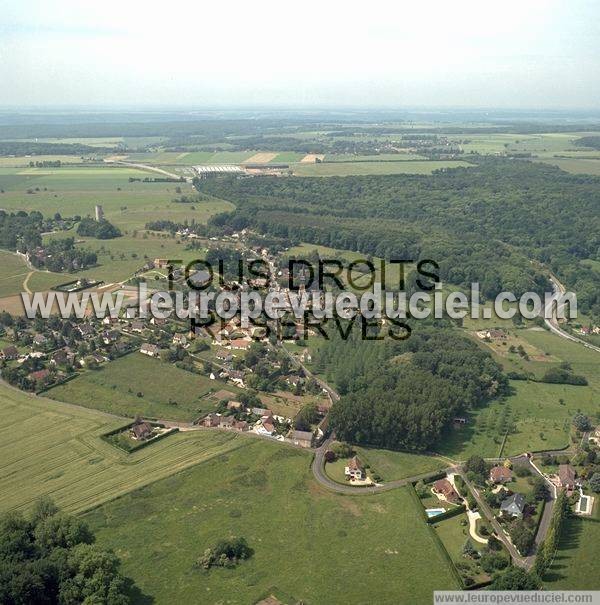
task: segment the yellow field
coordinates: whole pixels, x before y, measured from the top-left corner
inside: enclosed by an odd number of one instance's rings
[[[28,508],[39,496],[50,495],[62,509],[74,512],[87,510],[135,489],[178,472],[183,469],[250,443],[250,439],[240,435],[216,431],[199,431],[178,433],[131,454],[127,454],[101,439],[100,435],[127,422],[93,410],[89,410],[22,393],[0,384],[0,486],[0,511]]]

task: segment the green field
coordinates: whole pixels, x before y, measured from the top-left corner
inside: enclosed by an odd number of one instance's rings
[[[599,586],[598,577],[598,559],[600,539],[600,508],[597,494],[594,515],[588,518],[577,516],[572,516],[566,519],[559,543],[558,549],[550,568],[543,578],[545,586],[548,590],[598,590]]]
[[[427,160],[424,157],[413,153],[399,153],[395,154],[389,153],[390,154],[367,155],[337,154],[325,154],[325,162],[378,162],[391,161],[396,162],[400,161],[421,160]]]
[[[372,161],[366,162],[355,161],[357,162],[337,162],[313,164],[305,164],[299,163],[293,165],[294,174],[300,176],[319,176],[323,177],[330,176],[371,175],[404,174],[430,174],[435,170],[446,168],[469,167],[470,163],[463,161],[440,161],[376,162]]]
[[[310,474],[310,457],[308,453],[257,440],[247,446],[119,499],[86,515],[102,547],[113,548],[122,560],[124,573],[133,578],[144,593],[155,598],[155,604],[178,603],[230,603],[251,604],[271,594],[279,595],[286,603],[327,604],[430,604],[432,589],[455,589],[450,572],[406,488],[374,496],[358,498],[330,493],[317,485]],[[207,546],[228,535],[243,535],[255,552],[253,556],[233,570],[216,569],[206,572],[196,569],[194,563]]]
[[[0,249],[0,298],[17,294],[23,290],[22,285],[29,272],[29,270],[24,260],[15,254]]]
[[[369,464],[371,473],[378,474],[385,481],[390,481],[440,470],[448,466],[448,461],[437,457],[380,449],[360,447],[356,447],[356,453],[364,464]]]
[[[27,395],[0,384],[0,414],[2,418],[0,429],[0,510],[26,509],[40,496],[49,494],[64,510],[76,512],[89,509],[139,487],[168,476],[196,463],[246,444],[246,438],[219,431],[208,431],[179,433],[165,438],[132,454],[127,454],[102,440],[100,435],[123,424],[123,422],[98,412]]]
[[[175,187],[180,187],[183,194],[193,194],[195,189],[188,183],[160,183],[129,182],[129,177],[140,178],[153,177],[150,173],[130,168],[103,166],[90,167],[38,168],[15,169],[11,168],[0,168],[0,189],[5,190],[0,195],[0,207],[12,210],[39,210],[46,216],[59,212],[64,216],[93,215],[96,203],[103,206],[106,218],[123,230],[143,229],[146,222],[155,220],[168,219],[177,222],[194,219],[198,222],[205,222],[212,214],[230,209],[231,205],[220,200],[207,201],[196,204],[173,204],[170,200],[179,196]],[[26,192],[33,189],[33,193]]]
[[[146,417],[185,421],[196,419],[201,414],[212,410],[217,402],[206,398],[205,395],[226,387],[223,382],[185,371],[174,366],[146,356],[136,352],[102,365],[98,370],[88,371],[76,378],[47,392],[47,396],[57,400],[80,405],[130,417],[139,414]],[[227,385],[227,391],[238,392],[238,388]],[[138,392],[144,394],[140,398]]]
[[[567,172],[578,174],[588,174],[600,176],[600,159],[568,158],[570,159],[556,158],[542,160],[546,163],[554,165]]]

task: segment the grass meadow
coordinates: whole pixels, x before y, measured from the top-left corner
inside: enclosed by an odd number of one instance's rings
[[[202,414],[213,410],[217,402],[210,399],[206,396],[225,387],[225,383],[180,369],[171,364],[135,352],[102,365],[99,369],[87,371],[71,381],[48,390],[47,396],[57,400],[75,404],[133,418],[137,414],[152,418],[164,418],[180,421],[192,421]],[[227,385],[227,390],[237,393],[239,389]]]
[[[123,562],[123,573],[133,578],[143,592],[154,597],[156,604],[176,603],[252,603],[273,594],[289,603],[302,602],[310,605],[343,603],[422,604],[431,602],[431,590],[456,588],[450,572],[406,487],[374,496],[358,498],[331,493],[315,483],[310,472],[310,453],[255,439],[251,444],[123,497],[91,512],[85,517],[96,533],[100,546],[113,548]],[[215,568],[207,572],[197,568],[194,564],[208,546],[229,535],[244,536],[254,551],[253,556],[233,569]]]
[[[557,552],[550,568],[543,578],[545,587],[549,590],[598,590],[598,545],[600,541],[600,506],[596,495],[595,507],[593,516],[589,517],[572,516],[566,519],[565,526],[562,532]]]
[[[43,495],[51,496],[65,511],[78,512],[89,509],[202,461],[248,443],[248,439],[229,433],[214,431],[200,431],[174,434],[129,455],[101,439],[100,435],[123,424],[120,420],[98,412],[28,395],[0,384],[0,412],[2,419],[0,432],[0,511],[29,508],[36,499]]]

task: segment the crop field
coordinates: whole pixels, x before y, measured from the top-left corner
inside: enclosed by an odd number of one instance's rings
[[[395,154],[391,153],[387,154],[369,155],[336,154],[325,154],[325,160],[327,163],[332,162],[381,162],[388,161],[393,162],[419,160],[426,160],[426,158],[420,155],[412,153],[402,153],[404,152]]]
[[[26,509],[40,496],[49,495],[65,510],[75,512],[86,510],[214,456],[245,445],[250,440],[229,433],[214,431],[200,431],[174,434],[130,455],[101,440],[100,435],[124,423],[102,413],[30,396],[0,384],[0,412],[2,419],[0,430],[0,510]]]
[[[597,590],[598,585],[597,576],[597,570],[600,539],[600,507],[596,496],[595,508],[593,516],[588,518],[573,516],[566,519],[565,526],[561,535],[559,546],[552,565],[543,578],[545,586],[548,590]]]
[[[12,253],[6,251],[0,250],[0,298],[18,293],[22,291],[22,285],[24,280],[30,271],[23,259]]]
[[[220,200],[203,201],[196,204],[173,204],[172,199],[179,196],[175,187],[180,187],[183,194],[193,194],[195,189],[188,183],[171,183],[129,182],[129,177],[145,179],[150,173],[134,169],[98,166],[94,167],[69,167],[49,169],[35,168],[18,169],[0,168],[0,197],[0,207],[11,210],[38,210],[47,216],[59,212],[64,216],[93,215],[96,203],[103,206],[106,218],[123,230],[143,229],[146,222],[164,219],[179,221],[194,219],[198,222],[205,222],[212,214],[230,209],[231,205]]]
[[[157,605],[169,603],[253,603],[272,594],[291,603],[301,601],[313,605],[347,603],[349,593],[355,603],[428,603],[433,589],[455,589],[454,580],[427,527],[422,523],[414,502],[405,488],[373,496],[358,498],[328,492],[315,483],[310,472],[310,454],[261,440],[252,440],[251,444],[123,497],[84,516],[95,532],[100,546],[114,549],[123,562],[123,570]],[[253,556],[233,569],[215,568],[205,573],[194,565],[207,547],[230,535],[244,536],[254,551]],[[283,513],[285,524],[274,523]]]
[[[470,163],[463,161],[419,161],[395,162],[385,161],[381,162],[371,161],[365,162],[358,161],[354,162],[328,162],[316,164],[300,163],[293,166],[294,174],[300,176],[318,176],[322,177],[333,176],[368,175],[407,174],[430,174],[435,170],[446,168],[469,167]]]
[[[543,162],[554,165],[567,172],[578,174],[588,174],[598,176],[600,176],[600,158],[596,159],[572,158],[565,159],[561,158],[543,159]]]
[[[210,392],[225,388],[225,384],[218,380],[211,380],[205,376],[194,374],[136,352],[102,365],[98,370],[88,371],[76,378],[47,392],[47,396],[57,400],[80,405],[130,417],[140,414],[145,417],[190,421],[213,409],[216,403],[205,398]],[[238,388],[227,385],[227,389],[237,394]]]

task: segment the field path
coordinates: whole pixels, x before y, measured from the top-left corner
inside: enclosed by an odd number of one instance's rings
[[[28,285],[29,280],[31,276],[36,272],[34,271],[30,271],[26,276],[23,282],[23,288],[25,292],[31,295],[32,293]]]

